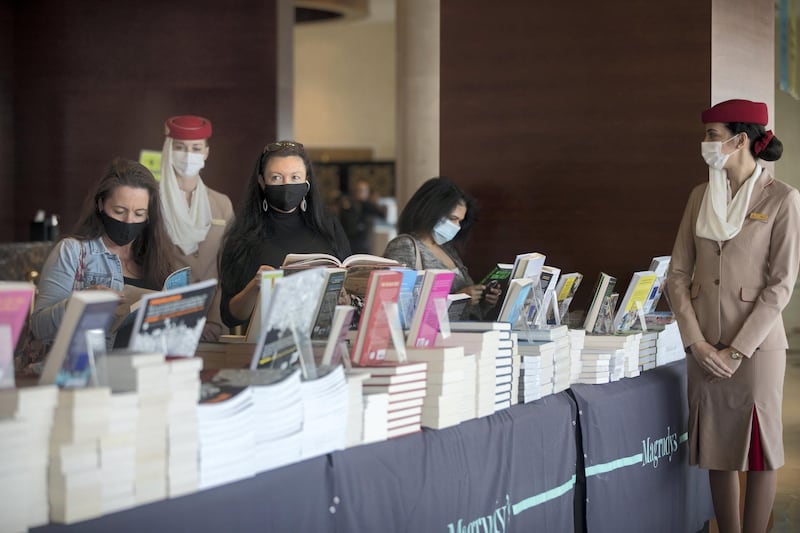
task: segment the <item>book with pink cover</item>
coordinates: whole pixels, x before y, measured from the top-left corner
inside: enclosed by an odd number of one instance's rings
[[[14,387],[14,372],[13,355],[23,327],[30,310],[34,292],[34,284],[19,282],[0,282],[0,325],[3,329],[0,333],[0,388]]]
[[[409,331],[407,342],[408,347],[416,348],[433,347],[440,328],[439,318],[436,307],[436,300],[442,300],[446,310],[446,303],[454,278],[454,272],[447,270],[438,270],[433,269],[425,271],[422,289]]]
[[[370,272],[364,306],[359,321],[357,334],[352,356],[352,361],[357,364],[367,366],[384,360],[387,349],[391,342],[391,333],[390,324],[386,311],[386,304],[397,303],[403,275],[401,272],[390,270],[375,270]]]

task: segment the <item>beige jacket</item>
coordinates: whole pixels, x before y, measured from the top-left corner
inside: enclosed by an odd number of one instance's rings
[[[791,297],[800,266],[800,193],[795,189],[775,179],[765,170],[753,191],[742,230],[733,239],[720,243],[695,236],[695,225],[707,183],[700,185],[693,190],[683,216],[672,254],[668,278],[668,292],[685,347],[704,340],[712,344],[719,343],[730,346],[749,357],[759,348],[767,350],[788,348],[781,313]]]

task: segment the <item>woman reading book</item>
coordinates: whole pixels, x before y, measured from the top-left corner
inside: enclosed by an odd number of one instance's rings
[[[468,315],[473,318],[480,318],[489,310],[497,305],[501,291],[498,287],[475,284],[461,258],[460,253],[476,220],[477,205],[474,199],[446,177],[438,177],[426,181],[414,194],[400,214],[397,228],[400,235],[388,243],[383,255],[418,270],[431,269],[446,269],[455,272],[451,293],[465,293],[471,298]]]
[[[224,323],[230,328],[248,321],[256,302],[260,286],[260,272],[281,267],[288,253],[324,253],[343,259],[350,255],[349,241],[337,219],[323,212],[323,202],[314,178],[311,164],[302,144],[290,141],[283,141],[268,144],[257,159],[245,193],[237,209],[235,220],[226,234],[220,263],[221,285],[221,314]]]
[[[31,331],[38,340],[47,342],[53,339],[62,321],[67,303],[72,292],[84,290],[111,290],[119,293],[124,305],[133,303],[133,295],[144,290],[159,290],[172,269],[172,247],[163,225],[157,182],[149,170],[139,163],[123,159],[115,159],[86,200],[81,215],[71,236],[58,242],[50,253],[43,267],[39,283],[39,291],[32,316]]]
[[[689,462],[708,470],[715,514],[721,532],[765,532],[776,492],[777,469],[784,464],[781,417],[782,392],[786,363],[787,340],[781,313],[790,300],[800,267],[800,192],[775,178],[758,161],[775,161],[782,155],[782,143],[768,129],[767,105],[746,100],[727,100],[702,112],[705,135],[700,149],[709,168],[707,181],[693,188],[678,231],[669,268],[667,289],[683,341],[691,353],[687,358],[689,417]],[[748,471],[743,520],[740,524],[738,471]]]

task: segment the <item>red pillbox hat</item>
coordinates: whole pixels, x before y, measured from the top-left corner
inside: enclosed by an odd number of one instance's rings
[[[758,124],[766,126],[768,122],[768,112],[766,104],[764,103],[740,99],[734,99],[721,102],[702,112],[702,122],[706,124],[715,122],[726,123],[736,122]]]
[[[194,140],[207,139],[211,137],[212,131],[211,122],[207,119],[202,117],[190,115],[184,115],[171,117],[165,121],[165,135],[180,140]]]

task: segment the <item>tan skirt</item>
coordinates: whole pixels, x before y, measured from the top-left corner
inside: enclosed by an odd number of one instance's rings
[[[750,358],[745,358],[732,378],[711,383],[705,380],[706,374],[700,367],[691,353],[687,353],[690,463],[709,470],[748,471],[748,465],[754,408],[758,418],[764,470],[776,470],[784,464],[784,452],[782,434],[782,399],[786,360],[786,350],[759,350]]]

